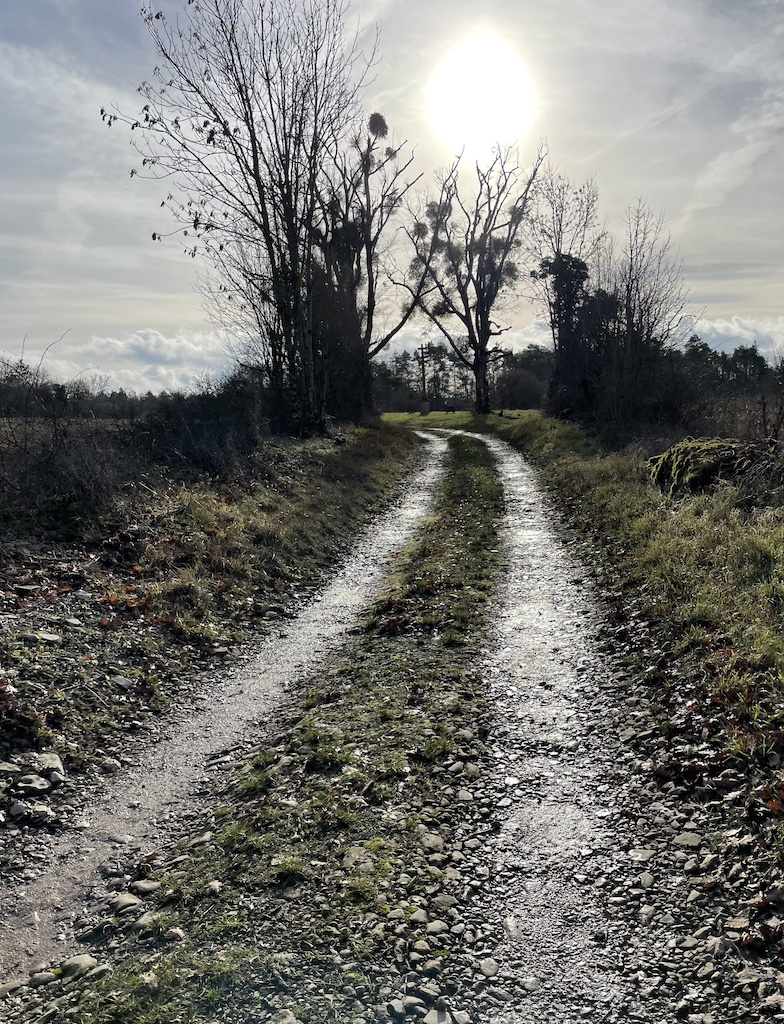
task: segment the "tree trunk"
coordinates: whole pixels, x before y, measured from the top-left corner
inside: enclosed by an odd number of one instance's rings
[[[365,357],[362,378],[362,419],[365,420],[371,416],[374,412],[373,375],[372,360],[367,354]]]
[[[486,349],[480,348],[475,355],[473,366],[475,381],[475,410],[477,414],[487,414],[491,412],[490,394],[488,378],[488,358]]]

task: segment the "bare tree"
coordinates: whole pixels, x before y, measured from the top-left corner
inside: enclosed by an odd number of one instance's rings
[[[413,163],[413,152],[403,154],[406,143],[388,144],[388,126],[382,114],[376,112],[370,116],[363,131],[356,133],[347,148],[340,153],[330,181],[330,188],[324,190],[322,220],[325,228],[318,238],[322,262],[321,301],[332,312],[323,319],[328,332],[340,324],[337,338],[340,351],[334,352],[329,365],[334,377],[348,377],[354,384],[345,413],[356,419],[369,412],[372,404],[372,381],[371,362],[403,327],[414,312],[421,287],[415,288],[402,308],[391,305],[388,266],[394,234],[392,228],[407,195],[420,176],[411,178],[406,175]]]
[[[285,349],[296,358],[297,419],[304,432],[320,427],[324,413],[317,352],[313,337],[312,292],[325,169],[335,166],[339,149],[357,128],[359,114],[358,95],[371,60],[361,59],[356,36],[345,40],[346,0],[189,0],[184,13],[171,24],[148,5],[141,10],[159,56],[153,79],[138,88],[145,104],[138,119],[101,111],[109,125],[120,119],[138,133],[143,172],[176,182],[165,203],[177,219],[194,255],[199,250],[221,274],[229,266],[240,276],[228,279],[233,287],[241,280],[245,298],[274,309]]]
[[[592,177],[578,187],[548,164],[537,181],[534,197],[528,245],[528,257],[533,267],[530,274],[534,295],[546,310],[552,333],[556,359],[554,375],[550,385],[550,398],[555,397],[555,408],[573,405],[576,396],[585,391],[587,367],[580,323],[586,283],[605,235],[598,225],[598,190]]]
[[[683,264],[666,229],[663,217],[654,215],[647,204],[641,200],[627,210],[624,235],[620,244],[604,232],[588,250],[589,261],[567,252],[557,252],[550,258],[543,259],[532,276],[541,284],[555,343],[556,367],[550,394],[552,412],[587,414],[604,422],[625,423],[632,418],[657,419],[668,418],[667,354],[685,340],[693,324],[693,316],[688,315],[689,293],[683,281]],[[583,213],[573,194],[562,193],[561,201],[579,214]],[[574,223],[586,223],[583,217],[575,215]]]
[[[419,288],[417,306],[449,343],[458,357],[474,374],[476,412],[490,412],[488,372],[493,340],[509,329],[495,319],[515,294],[520,276],[523,234],[527,224],[533,187],[545,156],[541,150],[528,170],[520,168],[513,148],[497,148],[488,166],[475,165],[475,179],[472,190],[461,189],[459,178],[460,158],[438,179],[439,197],[426,203],[423,214],[406,229],[415,254],[409,269],[409,292],[413,297]]]

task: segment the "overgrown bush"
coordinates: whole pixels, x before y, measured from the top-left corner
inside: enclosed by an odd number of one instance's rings
[[[134,426],[133,436],[135,449],[145,461],[217,475],[223,474],[238,462],[248,457],[258,446],[263,436],[269,432],[263,404],[263,391],[247,375],[237,374],[217,386],[208,387],[193,395],[175,394],[161,395],[150,413]]]
[[[68,389],[51,383],[41,370],[8,363],[0,369],[0,392],[4,413],[0,423],[0,499],[5,525],[25,523],[65,527],[92,515],[114,497],[122,487],[152,468],[173,469],[189,478],[201,475],[227,476],[253,453],[268,432],[263,385],[251,373],[239,371],[217,384],[205,383],[197,393],[136,397],[123,394],[123,403],[112,402],[111,409],[124,409],[125,419],[110,413],[105,393],[80,393],[78,403]]]

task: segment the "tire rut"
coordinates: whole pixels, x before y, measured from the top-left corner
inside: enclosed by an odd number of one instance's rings
[[[572,1024],[584,1020],[613,1024],[657,1024],[681,1018],[697,1024],[740,1019],[757,1020],[739,990],[745,961],[723,923],[741,910],[714,901],[716,878],[722,821],[708,809],[658,785],[650,773],[651,762],[635,748],[635,736],[657,734],[643,682],[620,665],[582,553],[573,552],[558,527],[560,519],[526,460],[505,441],[473,434],[493,451],[504,485],[505,514],[500,533],[506,568],[495,614],[495,632],[484,667],[494,713],[491,743],[493,787],[497,795],[497,837],[491,852],[491,883],[473,918],[480,926],[490,921],[499,940],[493,955],[500,966],[497,994],[487,991],[487,1002],[499,1006],[479,1018],[487,1024]],[[504,981],[526,996],[509,1003]]]
[[[429,447],[423,466],[400,500],[369,526],[334,579],[273,636],[266,638],[237,668],[195,698],[195,706],[172,714],[156,740],[138,753],[133,770],[106,781],[102,792],[85,804],[81,818],[66,833],[50,838],[42,873],[23,886],[0,885],[0,980],[27,973],[38,964],[54,960],[73,941],[72,924],[84,911],[86,904],[104,888],[98,869],[121,849],[158,848],[172,835],[179,820],[199,809],[197,793],[212,763],[234,761],[224,753],[257,740],[284,706],[287,688],[305,675],[315,672],[353,626],[381,584],[389,564],[425,516],[443,471],[447,444],[443,438],[422,434]]]

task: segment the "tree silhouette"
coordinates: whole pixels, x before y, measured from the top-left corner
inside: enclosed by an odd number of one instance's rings
[[[356,36],[346,38],[346,0],[201,0],[189,4],[173,23],[147,5],[141,11],[159,56],[153,78],[138,88],[145,103],[138,118],[101,111],[109,125],[121,119],[137,135],[143,173],[172,181],[172,189],[164,203],[177,219],[190,253],[203,255],[218,279],[212,292],[236,298],[250,331],[267,332],[263,345],[274,353],[273,363],[286,379],[274,383],[291,391],[297,425],[304,433],[320,427],[324,420],[324,359],[313,314],[314,283],[325,268],[320,246],[329,231],[324,198],[333,186],[331,178],[360,123],[359,98],[372,57],[361,57]]]
[[[460,360],[473,372],[475,384],[475,409],[480,413],[490,412],[488,369],[493,356],[492,341],[507,330],[495,319],[515,292],[520,276],[520,259],[533,187],[545,156],[541,150],[528,170],[521,169],[512,148],[497,148],[486,168],[477,163],[471,190],[463,188],[459,179],[460,158],[438,179],[438,199],[426,201],[423,212],[405,229],[415,252],[408,274],[409,294],[416,299],[418,309],[446,339]]]

